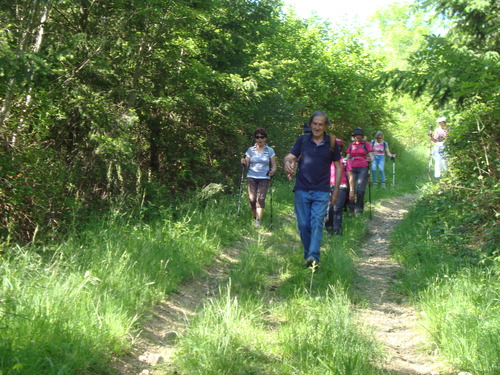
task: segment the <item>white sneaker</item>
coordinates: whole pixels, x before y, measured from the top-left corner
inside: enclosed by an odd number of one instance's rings
[[[381,185],[382,189],[386,189],[386,183],[381,183]]]
[[[254,223],[254,227],[256,228],[260,228],[261,224],[261,220],[259,219],[255,219]]]

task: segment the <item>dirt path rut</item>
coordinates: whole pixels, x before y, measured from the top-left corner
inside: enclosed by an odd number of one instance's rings
[[[388,354],[387,370],[399,375],[423,375],[452,374],[429,347],[425,351],[425,334],[418,324],[416,311],[406,303],[405,299],[390,290],[398,272],[402,271],[401,266],[391,259],[389,249],[389,235],[404,216],[417,197],[413,195],[405,195],[386,201],[377,209],[369,223],[369,235],[362,250],[362,258],[358,265],[359,272],[366,280],[359,285],[360,292],[368,301],[368,307],[358,310],[362,323],[373,328],[376,338],[386,346]]]

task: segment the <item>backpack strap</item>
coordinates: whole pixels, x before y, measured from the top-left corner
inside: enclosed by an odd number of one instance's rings
[[[350,159],[359,158],[367,159],[368,155],[368,152],[366,146],[366,141],[362,141],[362,147],[365,151],[365,156],[356,156],[350,157]],[[349,147],[350,147],[352,153],[354,142],[352,142]],[[359,148],[361,147],[356,147]]]

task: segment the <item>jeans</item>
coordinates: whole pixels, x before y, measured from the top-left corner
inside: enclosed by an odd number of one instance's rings
[[[441,171],[445,172],[447,168],[446,163],[446,156],[444,152],[444,142],[436,142],[435,146],[434,147],[433,155],[435,162],[435,169],[434,174],[435,178],[440,178],[441,176]]]
[[[295,193],[295,214],[297,221],[297,225],[299,233],[304,249],[304,260],[313,257],[317,263],[320,258],[320,249],[323,233],[323,228],[324,216],[329,204],[330,193],[321,191],[309,191],[297,190]]]
[[[342,218],[345,201],[346,197],[348,193],[348,188],[340,188],[337,203],[329,208],[328,213],[328,219],[324,226],[328,229],[333,229],[333,232],[337,234],[342,234]]]
[[[355,202],[349,202],[349,207],[351,213],[355,211],[358,213],[362,213],[364,209],[364,196],[366,188],[368,181],[368,167],[352,167],[351,173],[353,174],[355,186]]]
[[[384,170],[385,162],[385,155],[376,155],[374,156],[374,160],[372,163],[372,169],[373,183],[377,184],[376,172],[377,174],[377,168],[380,172],[380,177],[381,183],[385,183],[385,174]]]

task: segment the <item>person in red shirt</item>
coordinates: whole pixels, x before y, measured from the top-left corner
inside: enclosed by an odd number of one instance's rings
[[[352,135],[354,141],[348,146],[346,159],[348,164],[350,185],[349,196],[349,209],[350,215],[355,214],[359,216],[363,213],[364,207],[364,196],[369,177],[369,162],[372,162],[374,158],[372,144],[364,140],[364,134],[363,129],[358,127],[353,130]]]
[[[342,156],[339,162],[341,162],[342,170],[341,180],[339,186],[339,193],[337,203],[330,205],[327,215],[327,220],[325,223],[325,228],[327,232],[338,236],[342,234],[342,214],[345,204],[346,197],[348,196],[348,190],[349,186],[347,178],[347,168],[346,161]],[[334,191],[337,184],[336,179],[336,171],[335,164],[331,163],[330,182],[330,187],[332,192]],[[340,139],[335,139],[339,147],[341,153],[343,149],[344,142]]]

